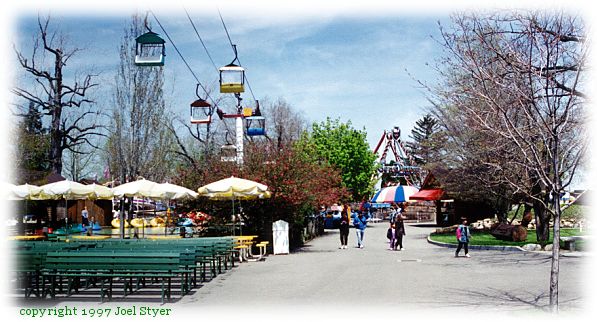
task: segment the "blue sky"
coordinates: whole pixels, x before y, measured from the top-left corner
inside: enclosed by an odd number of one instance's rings
[[[318,122],[330,117],[352,122],[354,127],[367,130],[369,144],[374,146],[384,130],[399,125],[405,133],[409,133],[415,121],[422,116],[428,104],[411,76],[424,81],[434,81],[434,70],[425,63],[432,63],[440,52],[440,45],[430,37],[439,35],[437,24],[438,19],[446,21],[448,14],[416,15],[376,12],[365,14],[334,12],[323,14],[313,12],[297,15],[281,12],[272,17],[270,13],[255,11],[247,16],[229,7],[220,7],[221,11],[239,55],[256,98],[285,99],[311,122]],[[126,24],[134,9],[115,12],[81,16],[70,11],[52,10],[52,26],[59,28],[68,37],[71,45],[86,49],[70,63],[69,70],[92,70],[100,73],[100,87],[96,93],[100,105],[109,106],[110,83],[118,62],[118,47]],[[190,64],[202,83],[214,84],[218,76],[185,15],[183,5],[171,7],[167,10],[153,9],[161,23]],[[187,6],[189,12],[217,67],[230,63],[233,57],[232,51],[218,15],[218,8],[207,6]],[[194,98],[195,81],[174,49],[167,41],[166,73],[169,101],[174,111],[186,119],[189,104]],[[28,10],[16,17],[14,42],[21,48],[30,47],[32,35],[36,32],[36,10]],[[155,21],[151,19],[155,31],[166,37]],[[243,95],[247,104],[253,104],[250,92]]]
[[[183,11],[186,6],[218,67],[227,64],[232,60],[232,52],[218,16],[218,8],[222,13],[234,43],[238,45],[239,58],[247,71],[247,76],[257,99],[272,99],[283,98],[313,123],[329,117],[350,120],[355,128],[366,128],[370,145],[374,147],[384,130],[399,125],[406,140],[416,120],[423,116],[429,104],[413,78],[432,83],[438,78],[431,66],[441,53],[441,46],[431,37],[439,38],[438,20],[448,26],[451,12],[473,9],[520,8],[562,8],[561,1],[511,1],[489,2],[480,7],[476,1],[422,1],[406,4],[387,1],[346,1],[342,3],[307,0],[282,4],[274,1],[141,1],[93,1],[89,2],[53,1],[51,9],[45,0],[12,5],[2,12],[0,27],[13,31],[0,35],[8,65],[16,66],[11,48],[13,43],[22,48],[30,45],[37,14],[51,13],[53,24],[68,36],[73,45],[86,49],[69,63],[69,70],[100,72],[98,82],[102,85],[95,94],[99,106],[109,109],[111,84],[118,61],[118,47],[125,26],[133,12],[144,13],[149,7],[153,10],[203,83],[215,85],[217,74],[199,42]],[[184,119],[188,119],[188,104],[194,99],[195,81],[168,41],[166,64],[166,94],[172,110]],[[565,10],[582,10],[589,23],[596,21],[584,1],[566,2]],[[14,76],[17,68],[9,68],[0,78],[6,85],[3,93],[20,80]],[[249,92],[243,95],[248,106],[253,103]],[[155,31],[165,36],[152,18]]]

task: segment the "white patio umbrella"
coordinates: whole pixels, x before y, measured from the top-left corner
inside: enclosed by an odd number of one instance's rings
[[[37,198],[42,199],[62,199],[71,200],[86,199],[94,197],[94,192],[92,188],[74,181],[66,180],[56,182],[44,185],[40,187],[41,191]]]
[[[42,188],[34,185],[25,184],[16,186],[12,184],[12,190],[7,197],[11,200],[23,200],[38,199],[40,193]]]
[[[91,185],[87,185],[93,192],[91,199],[112,199],[114,196],[114,194],[110,188],[101,185],[93,184],[89,184]]]
[[[165,199],[172,200],[191,199],[196,198],[200,195],[194,191],[181,186],[169,183],[163,183],[157,185],[156,189],[162,192],[161,194]]]
[[[214,200],[232,200],[232,215],[234,219],[234,200],[249,200],[270,198],[271,194],[268,190],[268,186],[254,181],[233,177],[231,177],[214,182],[199,188],[198,191],[199,195]],[[242,233],[242,225],[241,227],[241,235]]]
[[[111,189],[115,196],[120,198],[125,197],[135,197],[161,198],[160,193],[157,187],[158,183],[144,179],[131,182],[120,185]]]
[[[76,182],[68,180],[64,180],[40,186],[41,191],[35,199],[48,200],[52,200],[65,199],[65,208],[68,213],[68,200],[81,200],[93,198],[94,194],[93,189],[86,185]],[[66,222],[68,225],[68,215],[67,213]],[[67,233],[68,235],[68,228]]]

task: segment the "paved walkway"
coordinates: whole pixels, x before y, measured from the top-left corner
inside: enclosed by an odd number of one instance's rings
[[[286,315],[290,312],[310,316],[323,310],[334,320],[341,316],[365,315],[398,309],[402,312],[411,311],[442,316],[453,312],[481,312],[490,314],[508,312],[518,315],[545,311],[549,301],[549,285],[550,257],[548,253],[499,251],[471,251],[472,258],[454,258],[454,249],[435,246],[426,241],[427,236],[434,228],[426,225],[407,224],[403,251],[390,251],[386,237],[387,222],[370,225],[365,234],[365,249],[355,248],[356,233],[351,229],[349,237],[350,249],[339,249],[339,234],[337,230],[329,230],[322,236],[310,242],[300,250],[289,255],[268,256],[265,261],[244,263],[212,280],[182,298],[175,292],[173,302],[165,304],[179,314],[192,315],[200,313],[204,316],[222,317],[222,313],[230,314],[228,318],[258,316],[263,313],[270,317],[280,307]],[[587,258],[577,257],[562,257],[560,268],[560,311],[567,314],[585,313],[583,306],[588,302],[585,298]],[[99,303],[99,294],[88,294],[75,297],[27,301],[18,300],[15,305],[51,307],[60,305],[106,307],[129,307],[133,305],[150,305],[159,308],[159,290],[154,294],[141,297],[135,294],[124,298],[117,296],[111,303]]]
[[[175,304],[186,306],[190,304],[206,307],[223,306],[257,306],[265,304],[269,306],[312,305],[324,307],[335,307],[354,306],[355,301],[368,308],[397,306],[407,309],[425,309],[440,310],[465,308],[474,310],[507,311],[544,310],[548,304],[549,288],[550,256],[545,253],[487,251],[471,251],[472,258],[454,258],[454,249],[435,246],[428,243],[425,238],[435,228],[407,224],[403,251],[389,251],[386,236],[387,222],[370,225],[365,234],[365,249],[355,248],[356,236],[352,228],[349,237],[350,249],[339,249],[339,234],[337,230],[328,230],[325,235],[312,241],[299,251],[288,255],[269,256],[266,261],[245,263],[232,271],[218,277],[198,290],[191,296],[187,296]],[[577,311],[583,308],[583,271],[582,258],[562,257],[560,269],[560,299],[561,311]]]

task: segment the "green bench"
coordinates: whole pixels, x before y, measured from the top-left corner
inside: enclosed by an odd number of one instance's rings
[[[194,259],[194,255],[189,253],[173,252],[132,252],[128,251],[70,251],[48,252],[42,273],[43,279],[43,298],[49,293],[54,299],[58,285],[57,278],[66,278],[68,281],[67,296],[74,288],[77,292],[81,277],[95,284],[100,281],[100,292],[102,303],[106,295],[111,301],[113,292],[112,288],[114,279],[120,279],[124,281],[125,295],[128,288],[132,293],[132,279],[137,279],[137,289],[145,278],[161,279],[161,298],[163,303],[171,298],[171,279],[180,276],[182,280],[183,296],[190,277],[191,270],[186,268]],[[49,284],[46,288],[46,280]]]

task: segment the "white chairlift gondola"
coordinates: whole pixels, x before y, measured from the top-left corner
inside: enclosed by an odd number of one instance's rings
[[[235,56],[234,60],[229,64],[220,68],[220,93],[240,93],[244,92],[244,88],[245,74],[244,76],[245,69],[240,66],[235,64],[236,61],[238,61],[236,49],[236,45],[233,45]]]
[[[136,46],[135,65],[140,66],[164,66],[165,48],[165,41],[155,33],[150,30],[146,33],[136,38]]]
[[[247,136],[261,136],[265,135],[265,117],[261,116],[261,114],[258,101],[256,101],[256,108],[251,116],[245,117],[246,123],[246,132]]]
[[[225,138],[226,138],[226,142],[225,144],[221,146],[221,155],[220,160],[223,162],[236,162],[237,158],[237,147],[229,141],[229,133],[230,132],[226,131]]]
[[[200,84],[197,84],[196,92],[198,99],[194,101],[194,102],[190,104],[191,120],[191,124],[207,124],[211,123],[211,119],[213,111],[211,104],[205,100],[200,97],[198,93]]]

